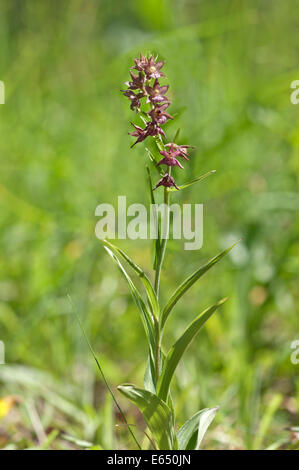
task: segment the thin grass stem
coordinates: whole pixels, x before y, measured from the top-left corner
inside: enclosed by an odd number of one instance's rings
[[[99,370],[106,387],[111,395],[114,402],[122,418],[137,446],[139,450],[143,450],[142,449],[136,437],[127,421],[126,417],[119,404],[106,378],[102,368],[96,355],[92,347],[84,328],[79,315],[74,305],[70,295],[68,294],[67,296],[72,308],[72,310],[76,317],[80,327],[89,349],[94,359]]]

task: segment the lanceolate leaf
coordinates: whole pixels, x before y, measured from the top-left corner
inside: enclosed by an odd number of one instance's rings
[[[102,241],[104,245],[114,252],[116,254],[122,256],[139,276],[145,287],[152,313],[155,318],[159,318],[159,305],[156,294],[149,279],[142,269],[132,261],[132,259],[123,251],[105,239]]]
[[[210,175],[216,172],[216,170],[212,170],[200,176],[189,182],[178,186],[179,188],[179,190],[185,189],[201,181]],[[169,187],[169,191],[178,191],[175,187],[171,187],[170,189]]]
[[[188,346],[204,324],[211,316],[217,308],[225,302],[228,298],[224,298],[214,305],[208,308],[193,320],[193,321],[188,327],[180,338],[174,343],[166,357],[160,378],[157,387],[157,394],[162,400],[166,401],[168,396],[170,384],[177,366],[183,354]]]
[[[120,270],[127,282],[131,290],[132,295],[139,309],[141,315],[141,319],[146,333],[147,335],[151,353],[153,355],[155,341],[154,338],[154,328],[153,319],[136,287],[129,276],[117,257],[114,254],[106,245],[105,248],[107,252],[117,264]]]
[[[215,407],[216,408],[207,408],[202,410],[198,412],[191,418],[187,421],[184,424],[179,430],[177,434],[178,442],[178,446],[179,450],[198,450],[200,446],[202,440],[208,428],[215,416],[219,408]]]
[[[118,387],[119,391],[128,398],[139,408],[143,415],[147,425],[152,434],[152,437],[159,450],[173,450],[177,449],[177,439],[173,429],[172,414],[170,409],[165,402],[161,400],[158,396],[146,390],[141,389],[131,384],[124,384]]]
[[[197,280],[202,276],[212,267],[226,255],[238,242],[237,242],[225,250],[212,259],[206,264],[201,267],[185,280],[177,289],[171,297],[164,309],[162,313],[161,324],[161,328],[163,328],[168,317],[171,311],[178,301],[185,293],[189,289],[190,289]]]
[[[150,356],[149,355],[146,368],[144,376],[144,385],[145,389],[155,394],[156,394],[155,373],[155,366]],[[168,405],[172,413],[173,425],[174,427],[175,414],[174,407],[172,399],[171,394],[169,393],[167,401],[167,405]],[[165,360],[165,356],[161,350],[161,361],[162,367]]]

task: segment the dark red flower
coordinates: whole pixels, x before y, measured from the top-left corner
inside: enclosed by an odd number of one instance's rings
[[[173,178],[167,172],[158,182],[154,188],[154,190],[158,188],[159,186],[170,187],[175,187],[178,191],[179,189],[179,188],[176,184]]]
[[[157,78],[154,83],[153,87],[147,86],[145,87],[146,91],[148,94],[147,102],[159,102],[168,101],[168,100],[166,96],[164,96],[167,91],[169,87],[169,85],[164,86],[160,86]]]
[[[165,76],[161,71],[162,66],[163,68],[164,62],[160,61],[156,63],[154,57],[152,56],[148,59],[144,56],[141,53],[139,59],[134,59],[135,64],[136,65],[131,68],[138,70],[139,71],[144,71],[146,75],[147,79],[154,78],[156,79]]]
[[[160,153],[165,157],[157,163],[157,166],[160,165],[164,164],[171,167],[173,166],[177,166],[182,169],[184,168],[176,158],[169,153],[165,151],[160,151]]]
[[[141,93],[135,94],[133,91],[129,90],[120,90],[123,92],[124,96],[128,97],[131,102],[130,109],[133,110],[136,108],[140,108],[141,104],[140,102],[140,98],[144,97],[143,93]]]
[[[156,79],[161,77],[165,77],[165,75],[161,72],[161,68],[164,66],[164,62],[162,61],[160,61],[156,63],[153,56],[151,56],[143,70],[144,70],[147,77],[148,78],[154,78]]]
[[[147,67],[149,62],[147,58],[140,53],[140,55],[139,59],[134,59],[135,64],[136,65],[131,68],[138,70],[139,71],[144,71],[146,67]]]
[[[131,133],[128,134],[135,137],[138,137],[136,142],[130,147],[132,147],[137,143],[143,141],[147,136],[147,134],[146,129],[142,129],[142,128],[138,126],[133,123],[131,123],[135,129],[136,130]]]
[[[164,124],[165,123],[167,119],[173,119],[173,117],[166,112],[165,111],[168,107],[170,103],[164,103],[164,104],[157,106],[156,106],[149,112],[148,113],[151,117],[153,121],[160,124]]]
[[[134,130],[128,134],[138,139],[131,145],[131,149],[138,143],[143,141],[149,136],[157,137],[162,135],[165,139],[165,134],[161,126],[169,119],[174,118],[166,111],[170,104],[170,102],[166,96],[169,86],[167,85],[160,86],[159,77],[165,77],[161,70],[165,62],[161,61],[157,62],[152,54],[149,58],[140,53],[140,57],[134,59],[135,65],[130,69],[135,69],[139,73],[134,73],[130,71],[131,80],[124,83],[129,87],[123,94],[129,98],[131,102],[130,109],[136,109],[144,123],[145,127],[143,128],[132,123]],[[193,147],[189,145],[179,145],[173,142],[165,145],[164,149],[159,153],[164,157],[159,160],[156,166],[165,165],[169,167],[168,171],[170,172],[170,168],[175,166],[184,169],[178,158],[179,157],[189,160],[188,149]],[[167,171],[162,178],[157,183],[154,189],[163,186],[167,188],[174,187],[179,190],[172,176]],[[140,100],[146,96],[146,102],[151,104],[151,109],[146,113],[140,110],[141,105]],[[147,121],[144,117],[146,114],[151,117],[151,121]],[[161,144],[157,142],[159,149]]]
[[[144,140],[149,136],[156,136],[160,134],[164,136],[165,137],[164,131],[160,128],[160,126],[153,122],[148,122],[146,125],[145,129],[140,128],[142,127],[136,126],[133,122],[132,124],[136,130],[131,133],[128,134],[138,138],[137,139],[136,141],[131,147],[131,148],[138,143],[143,141]]]
[[[147,125],[146,130],[147,128],[148,135],[153,136],[159,135],[163,135],[165,138],[165,134],[162,128],[156,123],[152,121],[153,122],[148,122]]]
[[[130,90],[132,90],[143,89],[144,85],[144,75],[140,71],[138,75],[133,74],[130,70],[130,76],[131,74],[132,81],[129,81],[125,82],[125,86],[126,84]]]
[[[188,155],[189,157],[189,155],[186,150],[187,148],[191,148],[194,149],[195,147],[188,145],[178,145],[174,143],[169,143],[165,145],[165,147],[169,147],[169,154],[170,154],[174,157],[179,156],[185,159],[185,160],[189,160]],[[164,154],[161,151],[162,155]]]

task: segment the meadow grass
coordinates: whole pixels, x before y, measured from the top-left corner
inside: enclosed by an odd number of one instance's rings
[[[141,51],[152,51],[167,60],[166,69],[174,99],[171,111],[180,117],[181,139],[197,146],[197,153],[186,169],[186,181],[215,168],[216,172],[206,181],[181,193],[178,201],[204,203],[204,244],[200,252],[184,252],[180,241],[170,241],[161,286],[165,303],[177,284],[216,253],[242,237],[240,245],[177,306],[164,340],[170,346],[196,314],[226,294],[230,299],[191,346],[174,382],[173,396],[181,424],[197,409],[221,405],[213,426],[203,442],[205,448],[261,448],[297,445],[287,428],[298,425],[298,366],[290,362],[290,343],[299,337],[298,314],[299,230],[298,207],[298,106],[290,104],[290,83],[298,78],[298,6],[289,0],[270,4],[265,0],[238,2],[225,0],[172,2],[164,0],[96,2],[22,2],[3,0],[0,7],[0,78],[5,84],[5,105],[0,105],[0,227],[0,338],[5,344],[6,365],[0,365],[0,446],[14,448],[46,447],[53,448],[131,448],[135,447],[101,380],[71,310],[66,294],[71,294],[90,341],[113,388],[122,382],[142,383],[146,347],[142,339],[142,325],[136,319],[136,311],[126,287],[94,235],[96,205],[102,202],[116,203],[118,194],[127,194],[129,203],[146,203],[144,166],[135,162],[147,158],[142,148],[129,149],[128,136],[131,113],[119,91],[133,57]],[[118,241],[118,245],[148,271],[152,268],[148,242]],[[142,417],[119,395],[129,423],[135,423],[138,440],[144,439]],[[176,124],[168,123],[167,135],[175,135]]]

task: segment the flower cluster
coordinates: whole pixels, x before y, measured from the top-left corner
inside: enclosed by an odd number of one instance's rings
[[[170,85],[160,85],[159,79],[166,76],[161,71],[164,61],[156,61],[152,55],[148,58],[141,53],[139,58],[134,59],[135,65],[131,68],[130,73],[131,80],[125,82],[128,90],[122,90],[123,94],[131,101],[130,108],[140,114],[147,117],[142,119],[144,123],[145,127],[143,128],[132,123],[134,131],[128,134],[138,138],[131,147],[145,140],[148,136],[166,138],[165,134],[161,126],[168,120],[174,118],[166,111],[171,103],[166,94]],[[159,186],[172,187],[179,189],[174,180],[170,175],[170,168],[176,166],[183,169],[183,167],[176,157],[180,157],[189,161],[187,149],[192,147],[188,145],[178,145],[174,143],[163,144],[164,150],[159,151],[163,157],[156,165],[166,165],[168,170],[156,185],[154,189],[158,188]],[[141,100],[145,97],[145,103],[150,105],[150,110],[145,112],[141,110]]]

